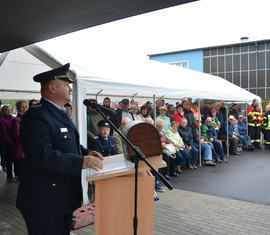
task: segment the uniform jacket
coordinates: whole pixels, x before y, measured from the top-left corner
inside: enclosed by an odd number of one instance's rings
[[[25,213],[61,215],[66,214],[70,214],[79,207],[82,199],[81,184],[81,171],[83,163],[83,155],[86,155],[89,151],[80,146],[78,131],[66,113],[60,110],[46,100],[41,99],[40,104],[29,109],[24,115],[21,122],[20,134],[23,148],[25,153],[25,165],[23,171],[22,178],[20,182],[17,198],[17,207]]]
[[[108,156],[117,154],[116,145],[114,140],[113,137],[109,136],[108,135],[108,139],[106,140],[102,137],[99,135],[98,137],[94,139],[93,144],[93,150],[95,150],[99,152],[104,156]]]
[[[248,121],[248,125],[251,126],[257,127],[261,126],[261,125],[263,121],[263,113],[262,113],[260,108],[257,106],[251,105],[247,107]]]

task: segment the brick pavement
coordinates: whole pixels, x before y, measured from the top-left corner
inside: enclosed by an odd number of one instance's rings
[[[238,235],[244,234],[257,235],[270,234],[270,206],[236,200],[220,197],[186,191],[177,189],[171,191],[167,191],[159,194],[160,200],[156,202],[154,230],[154,235],[168,235],[177,234],[192,235],[196,234],[201,235],[227,234]],[[20,214],[14,205],[16,196],[17,187],[17,183],[13,182],[6,182],[4,173],[0,173],[0,235],[21,235],[26,234],[26,229],[24,223]],[[70,233],[73,235],[89,235],[93,234],[94,226],[89,227]]]

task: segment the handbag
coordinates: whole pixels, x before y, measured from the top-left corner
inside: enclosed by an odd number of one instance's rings
[[[162,148],[162,152],[166,155],[174,159],[176,158],[176,154],[175,156],[176,150],[173,144],[165,144],[167,145]]]
[[[171,154],[175,154],[176,153],[176,149],[174,145],[172,144],[166,144],[164,148],[166,148]]]
[[[95,206],[94,204],[90,204],[92,205],[83,206],[74,211],[72,215],[72,220],[71,229],[74,230],[79,229],[86,226],[93,224],[95,221]]]

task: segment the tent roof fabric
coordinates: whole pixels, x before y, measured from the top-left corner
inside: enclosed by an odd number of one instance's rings
[[[185,97],[231,101],[236,101],[249,102],[256,98],[260,100],[259,97],[221,78],[203,73],[166,64],[159,62],[148,60],[129,65],[124,67],[120,65],[114,69],[109,70],[102,68],[95,68],[95,74],[100,74],[100,76],[96,76],[73,65],[70,67],[74,69],[71,75],[77,78],[79,83],[84,84],[87,95],[95,95],[103,89],[101,95],[113,96],[130,97],[136,94],[136,97],[151,98],[154,94],[157,98],[162,96],[166,99],[181,99]],[[43,50],[35,45],[10,51],[5,57],[0,68],[1,89],[0,90],[0,99],[4,99],[13,97],[14,99],[25,98],[30,99],[39,96],[39,84],[33,82],[32,77],[36,74],[56,67],[67,62],[62,61]]]

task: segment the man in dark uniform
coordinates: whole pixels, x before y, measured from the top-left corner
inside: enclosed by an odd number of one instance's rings
[[[108,135],[110,134],[110,124],[105,120],[100,120],[98,124],[99,130],[99,134],[93,141],[93,149],[99,152],[104,156],[108,156],[117,154],[117,151],[115,146],[115,142],[112,136]]]
[[[22,144],[25,154],[25,159],[23,172],[18,191],[17,200],[17,208],[21,211],[26,223],[28,234],[61,235],[70,234],[72,212],[81,206],[82,195],[81,184],[81,170],[85,168],[90,168],[98,170],[103,168],[103,157],[98,152],[91,152],[80,145],[78,131],[65,111],[64,105],[70,101],[70,93],[73,91],[69,84],[73,82],[68,75],[69,63],[56,69],[45,72],[34,76],[34,81],[41,83],[41,97],[40,104],[29,109],[24,115],[22,119],[20,132]]]

